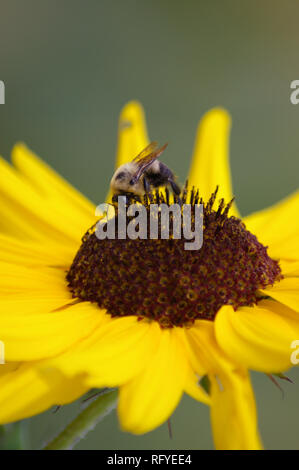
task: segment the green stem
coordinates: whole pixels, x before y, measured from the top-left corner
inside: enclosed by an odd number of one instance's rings
[[[67,450],[71,449],[76,445],[78,441],[85,437],[87,433],[93,429],[99,421],[100,421],[116,407],[117,397],[117,390],[109,390],[103,393],[97,398],[78,415],[61,433],[48,444],[45,446],[43,450]]]

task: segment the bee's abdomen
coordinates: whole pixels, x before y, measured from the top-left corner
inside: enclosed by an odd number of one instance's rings
[[[155,161],[156,165],[152,165],[149,170],[146,174],[146,176],[149,182],[152,186],[156,188],[165,185],[169,180],[173,180],[174,176],[172,172],[166,165],[161,162],[156,162]]]

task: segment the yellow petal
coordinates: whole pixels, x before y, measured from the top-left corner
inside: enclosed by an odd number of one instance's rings
[[[288,307],[282,303],[275,300],[269,299],[265,299],[260,302],[259,305],[263,308],[267,309],[279,316],[284,317],[288,320],[294,320],[293,327],[298,330],[299,314],[299,313],[292,309]]]
[[[125,105],[121,112],[119,119],[118,142],[116,163],[117,167],[132,160],[141,151],[149,144],[147,133],[144,111],[140,103],[136,101],[131,101]]]
[[[58,201],[71,211],[74,211],[78,217],[85,218],[86,227],[90,223],[92,224],[95,208],[94,204],[92,203],[56,172],[36,155],[23,143],[17,143],[12,150],[12,161],[14,165],[27,180],[43,195],[48,199],[52,199]]]
[[[61,245],[53,244],[49,241],[45,244],[40,243],[28,240],[18,239],[14,237],[0,233],[0,260],[17,265],[22,264],[29,267],[44,266],[61,266],[65,271],[71,263],[77,251],[67,245]]]
[[[279,252],[279,247],[283,242],[288,240],[290,237],[298,239],[299,229],[299,219],[297,216],[299,209],[299,190],[278,203],[271,207],[245,217],[243,220],[248,230],[257,235],[258,239],[263,243],[267,245],[269,244],[272,250],[276,244]]]
[[[227,204],[233,198],[229,162],[229,136],[231,124],[230,115],[223,109],[219,108],[215,108],[205,114],[199,125],[188,180],[191,187],[194,185],[198,188],[205,201],[207,201],[218,185],[219,187],[218,197],[223,198]],[[231,215],[239,216],[235,203],[230,211]]]
[[[136,101],[130,101],[125,105],[120,114],[118,132],[118,140],[116,160],[116,168],[130,161],[138,155],[149,143],[144,112],[142,105]],[[108,202],[112,199],[112,195],[110,191],[106,199]]]
[[[204,360],[202,360],[201,354],[199,350],[194,350],[191,345],[189,339],[189,334],[190,330],[182,328],[176,328],[175,333],[180,341],[184,348],[184,353],[188,359],[189,368],[188,368],[184,390],[188,394],[193,398],[206,404],[210,404],[210,397],[199,384],[201,377],[207,373],[206,365]],[[205,327],[205,321],[204,324]]]
[[[83,385],[82,381],[80,377],[70,378],[65,378],[59,370],[49,367],[48,363],[43,361],[35,363],[30,363],[21,365],[15,370],[0,375],[0,423],[4,424],[10,422],[14,422],[42,412],[52,406],[65,404],[73,401],[81,396],[87,391],[87,387]],[[0,366],[1,368],[7,366]]]
[[[196,400],[201,402],[207,405],[211,405],[211,401],[210,397],[204,390],[199,383],[200,377],[199,379],[198,375],[193,373],[191,369],[190,369],[187,377],[184,389],[186,393]]]
[[[63,294],[59,293],[58,294],[49,292],[48,293],[42,292],[35,292],[34,296],[29,292],[14,293],[13,295],[7,296],[2,296],[0,300],[0,320],[2,315],[10,315],[11,317],[15,314],[20,315],[34,314],[50,312],[60,309],[63,310],[61,307],[74,302],[74,301],[69,292],[65,291]]]
[[[215,322],[215,331],[217,340],[221,348],[234,360],[241,365],[245,367],[268,373],[284,371],[291,367],[290,356],[291,353],[290,346],[293,340],[299,338],[299,322],[285,315],[279,315],[271,307],[272,304],[260,302],[257,306],[251,307],[241,307],[235,312],[231,306],[225,306],[221,308],[216,317]]]
[[[39,227],[34,225],[29,217],[27,218],[19,214],[19,208],[16,209],[16,205],[4,196],[1,197],[1,190],[0,192],[0,211],[1,215],[0,222],[0,232],[4,234],[18,238],[22,238],[22,240],[39,240],[44,237],[44,234],[40,232]]]
[[[46,194],[42,194],[37,187],[33,186],[28,179],[18,172],[5,161],[0,158],[0,202],[1,206],[6,207],[13,215],[12,225],[14,226],[14,219],[18,227],[22,222],[25,234],[33,230],[33,236],[41,240],[48,239],[59,243],[78,244],[82,236],[90,224],[94,222],[94,217],[82,213],[75,210],[75,206],[71,207],[66,203],[62,197],[51,198]],[[22,231],[20,231],[19,238],[23,237]]]
[[[299,260],[298,262],[286,261],[280,260],[279,264],[284,277],[299,277]]]
[[[157,347],[145,369],[138,375],[129,382],[120,387],[118,412],[122,428],[127,431],[137,434],[141,434],[149,431],[155,428],[164,422],[172,413],[178,404],[183,392],[188,365],[186,359],[181,343],[173,330],[162,330],[160,343]]]
[[[201,376],[208,374],[217,374],[221,371],[225,370],[229,373],[234,365],[230,359],[226,356],[217,343],[215,335],[214,323],[206,320],[199,320],[190,328],[184,331],[189,345],[189,349],[188,353],[190,362],[194,370]]]
[[[6,362],[3,364],[1,364],[0,371],[0,378],[5,375],[13,371],[17,370],[20,365],[20,363],[16,362]]]
[[[160,338],[160,328],[155,322],[140,321],[134,316],[112,319],[107,315],[108,321],[87,338],[76,346],[68,353],[59,357],[59,366],[64,373],[72,376],[81,372],[87,372],[88,376],[85,382],[91,387],[113,386],[118,386],[130,380],[134,377],[146,366],[152,355]],[[54,363],[58,363],[58,358]]]
[[[299,277],[288,277],[276,283],[271,287],[261,290],[262,292],[271,297],[286,305],[292,309],[299,313]]]
[[[263,448],[258,434],[255,401],[249,377],[247,372],[243,370],[235,370],[233,374],[223,376],[219,379],[214,376],[210,376],[212,401],[211,408],[211,418],[214,440],[216,449],[223,450],[258,450]]]
[[[258,434],[255,405],[249,379],[244,369],[238,365],[234,358],[230,359],[226,354],[219,346],[216,341],[215,334],[214,323],[207,321],[202,320],[195,322],[193,327],[186,331],[186,335],[190,344],[192,353],[190,358],[194,368],[201,371],[204,367],[212,386],[210,393],[211,416],[215,446],[218,449],[241,449],[260,448],[260,444]]]
[[[52,292],[56,295],[65,295],[68,291],[66,286],[65,273],[64,269],[59,269],[43,267],[36,269],[25,266],[0,261],[0,272],[3,273],[0,285],[0,291],[1,295],[31,292],[32,297],[32,301],[34,301],[34,292],[43,292],[47,295]]]
[[[299,262],[299,236],[298,232],[292,235],[291,237],[276,241],[276,242],[269,244],[268,252],[271,257],[275,259],[288,261],[291,262]]]
[[[100,327],[104,313],[97,307],[87,302],[71,306],[62,310],[56,312],[52,312],[44,310],[40,312],[28,313],[24,314],[21,303],[13,300],[10,302],[4,301],[0,301],[0,318],[1,328],[0,339],[5,343],[5,359],[9,361],[24,361],[41,359],[59,354],[67,349],[79,341],[90,335],[96,328]],[[49,302],[45,302],[45,309],[52,304]],[[31,303],[35,304],[33,298]]]

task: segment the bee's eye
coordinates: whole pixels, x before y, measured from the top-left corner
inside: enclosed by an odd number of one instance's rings
[[[125,172],[119,172],[116,176],[115,180],[116,178],[118,180],[119,179],[123,179],[121,178],[125,177]]]
[[[134,179],[131,179],[129,183],[131,186],[135,184],[135,183]]]

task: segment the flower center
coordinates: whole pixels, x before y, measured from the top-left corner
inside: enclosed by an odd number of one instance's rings
[[[253,234],[247,231],[241,220],[228,214],[231,203],[226,205],[221,199],[217,208],[213,209],[218,187],[206,204],[200,199],[198,191],[185,189],[181,203],[191,205],[191,210],[201,202],[203,209],[203,244],[199,250],[185,250],[186,238],[176,239],[170,230],[170,239],[119,239],[116,232],[115,239],[98,239],[93,226],[84,236],[81,246],[67,274],[68,285],[73,296],[85,301],[95,302],[114,317],[132,315],[157,321],[162,327],[189,326],[197,319],[213,320],[221,306],[229,304],[235,309],[241,306],[251,306],[263,298],[259,290],[283,278],[278,262],[270,258],[267,253],[267,248],[262,245]],[[169,204],[168,194],[157,193],[145,196],[143,204],[149,221],[151,204],[165,202]],[[115,223],[119,216],[116,210]]]

